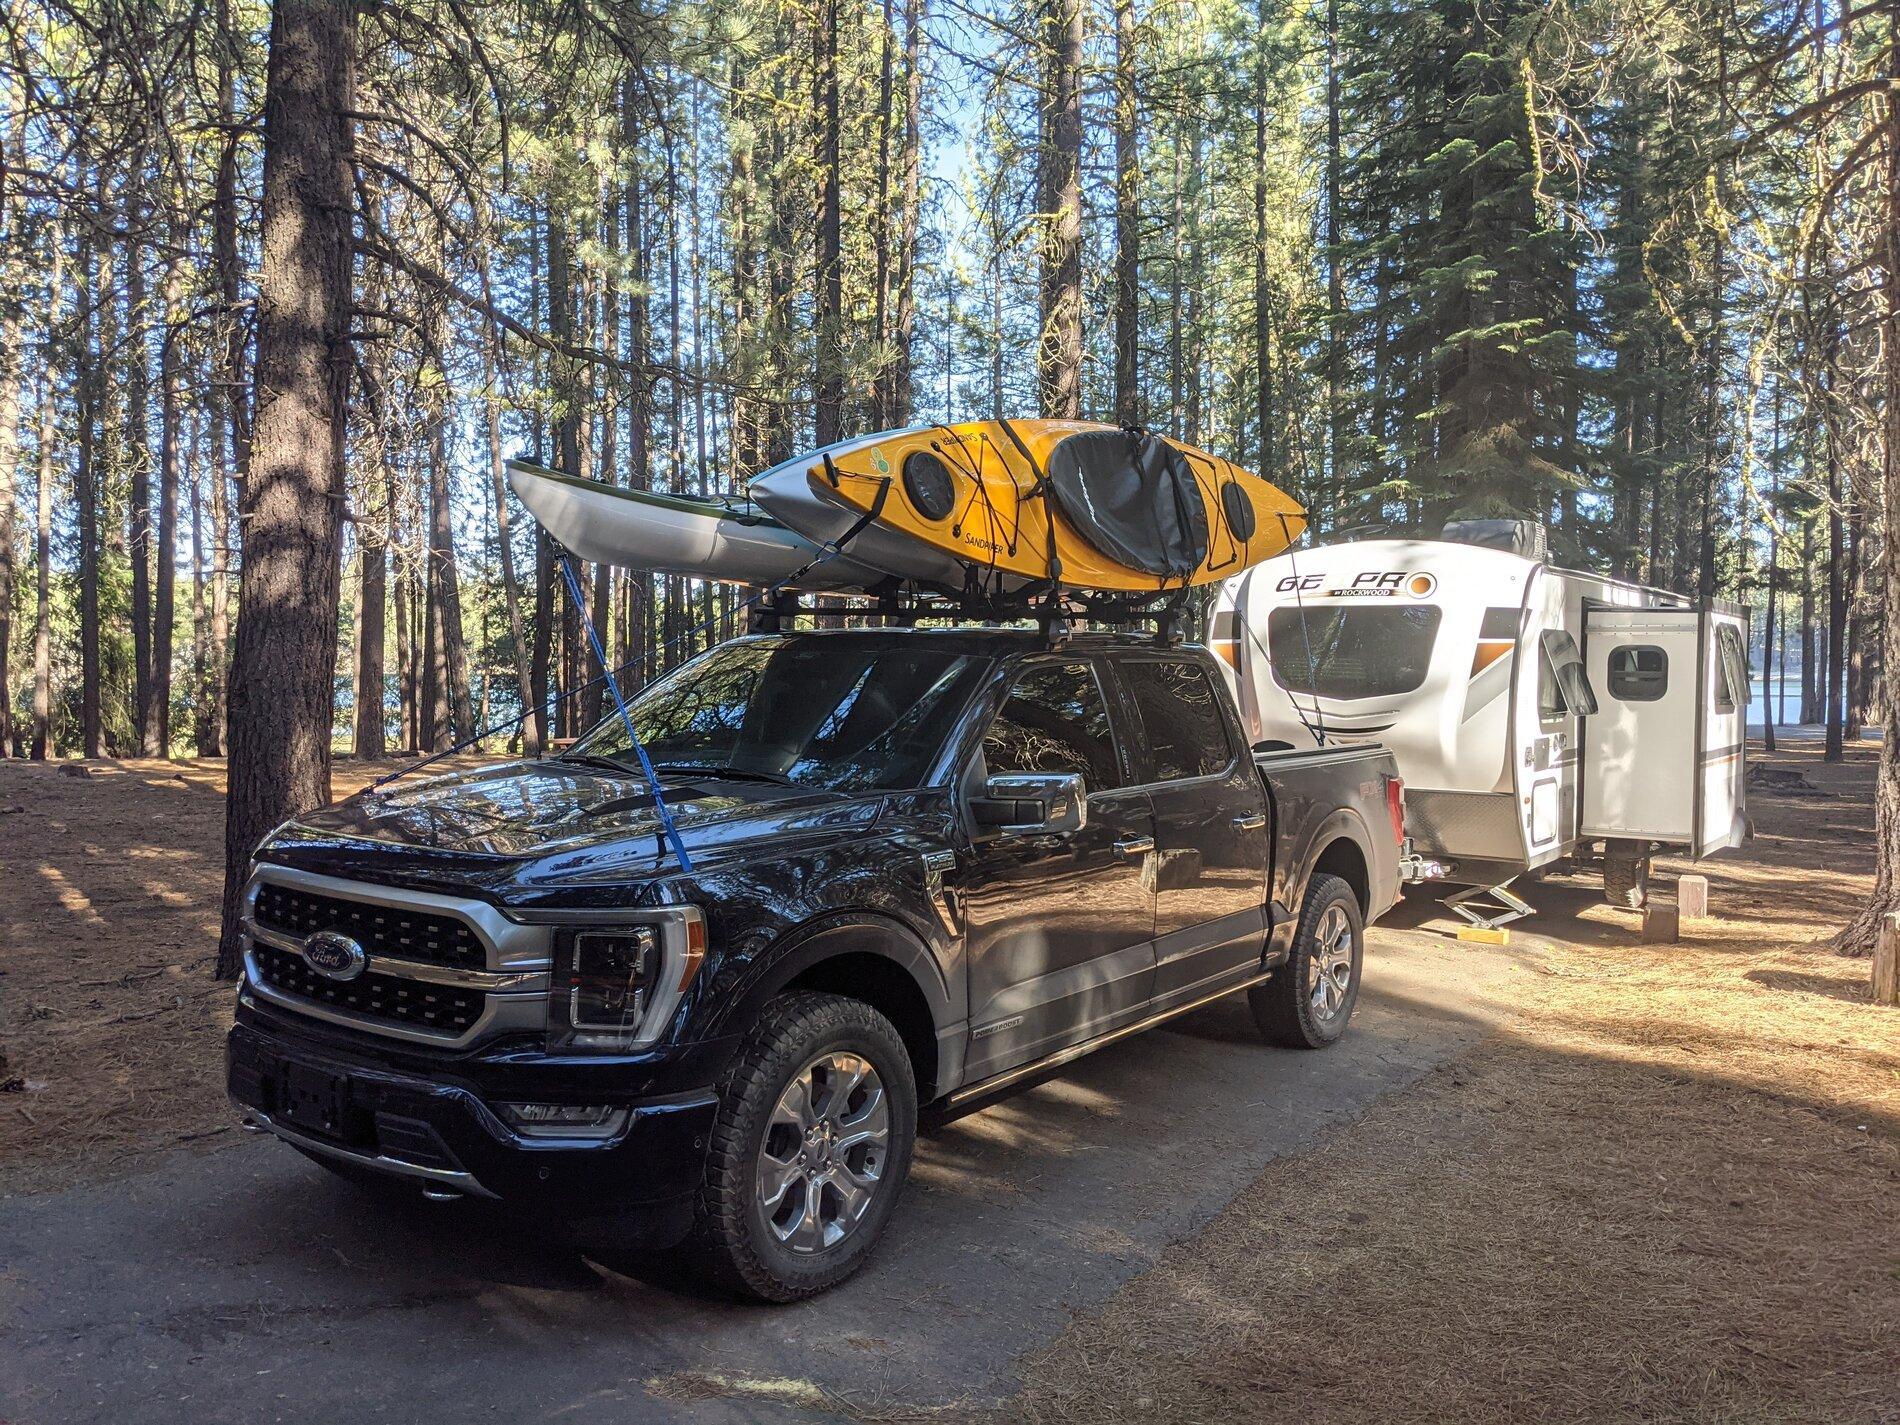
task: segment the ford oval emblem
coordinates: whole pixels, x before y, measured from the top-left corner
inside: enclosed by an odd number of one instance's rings
[[[367,955],[358,941],[339,932],[325,930],[309,935],[302,943],[301,951],[303,960],[318,975],[337,981],[350,981],[361,975],[367,967]]]

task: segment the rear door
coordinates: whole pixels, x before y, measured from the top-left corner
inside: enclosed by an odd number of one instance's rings
[[[1589,609],[1584,654],[1591,686],[1600,692],[1597,712],[1584,723],[1581,836],[1646,839],[1687,845],[1695,836],[1696,785],[1703,690],[1703,615],[1691,609]]]
[[[1744,807],[1746,731],[1750,684],[1746,650],[1748,629],[1746,613],[1726,606],[1705,612],[1703,639],[1704,695],[1697,758],[1696,856],[1740,845],[1746,832]]]
[[[1089,657],[1055,657],[1028,662],[1017,670],[1007,696],[984,736],[971,781],[1013,772],[1074,772],[1086,778],[1087,816],[1082,828],[1062,835],[1028,836],[981,830],[973,839],[967,906],[971,1039],[967,1071],[972,1079],[992,1075],[1111,1029],[1145,1011],[1153,985],[1156,892],[1148,868],[1155,827],[1147,793],[1134,785],[1133,775],[1097,669]]]
[[[1181,654],[1153,656],[1143,654],[1110,660],[1131,705],[1135,761],[1153,809],[1155,845],[1148,871],[1156,892],[1155,1009],[1217,990],[1223,982],[1246,977],[1258,967],[1264,948],[1270,837],[1269,808],[1259,775],[1209,660]]]

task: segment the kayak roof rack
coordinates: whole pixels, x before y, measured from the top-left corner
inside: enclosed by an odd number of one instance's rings
[[[780,591],[753,604],[747,611],[748,633],[774,633],[790,630],[800,618],[815,619],[819,627],[880,625],[911,629],[926,620],[993,625],[1032,624],[1052,646],[1061,646],[1081,630],[1134,632],[1151,628],[1158,646],[1179,644],[1199,603],[1192,588],[1181,588],[1151,593],[1107,593],[1064,588],[1054,600],[1046,583],[1037,583],[1004,595],[990,591],[937,589],[894,580],[855,596],[803,596],[795,591]]]

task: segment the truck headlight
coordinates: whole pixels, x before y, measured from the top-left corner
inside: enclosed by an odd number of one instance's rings
[[[576,926],[557,935],[550,1005],[550,1047],[558,1049],[631,1050],[648,1046],[660,1037],[703,961],[706,941],[704,916],[696,907],[676,906],[616,915],[614,922]]]

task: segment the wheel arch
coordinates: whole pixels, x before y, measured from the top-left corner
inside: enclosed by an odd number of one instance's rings
[[[830,913],[785,932],[759,957],[763,968],[736,1004],[731,1021],[742,1030],[755,1022],[769,1000],[791,989],[818,990],[865,1002],[889,1019],[909,1050],[922,1104],[953,1088],[961,1065],[961,1041],[942,970],[924,942],[898,920],[871,912]]]

